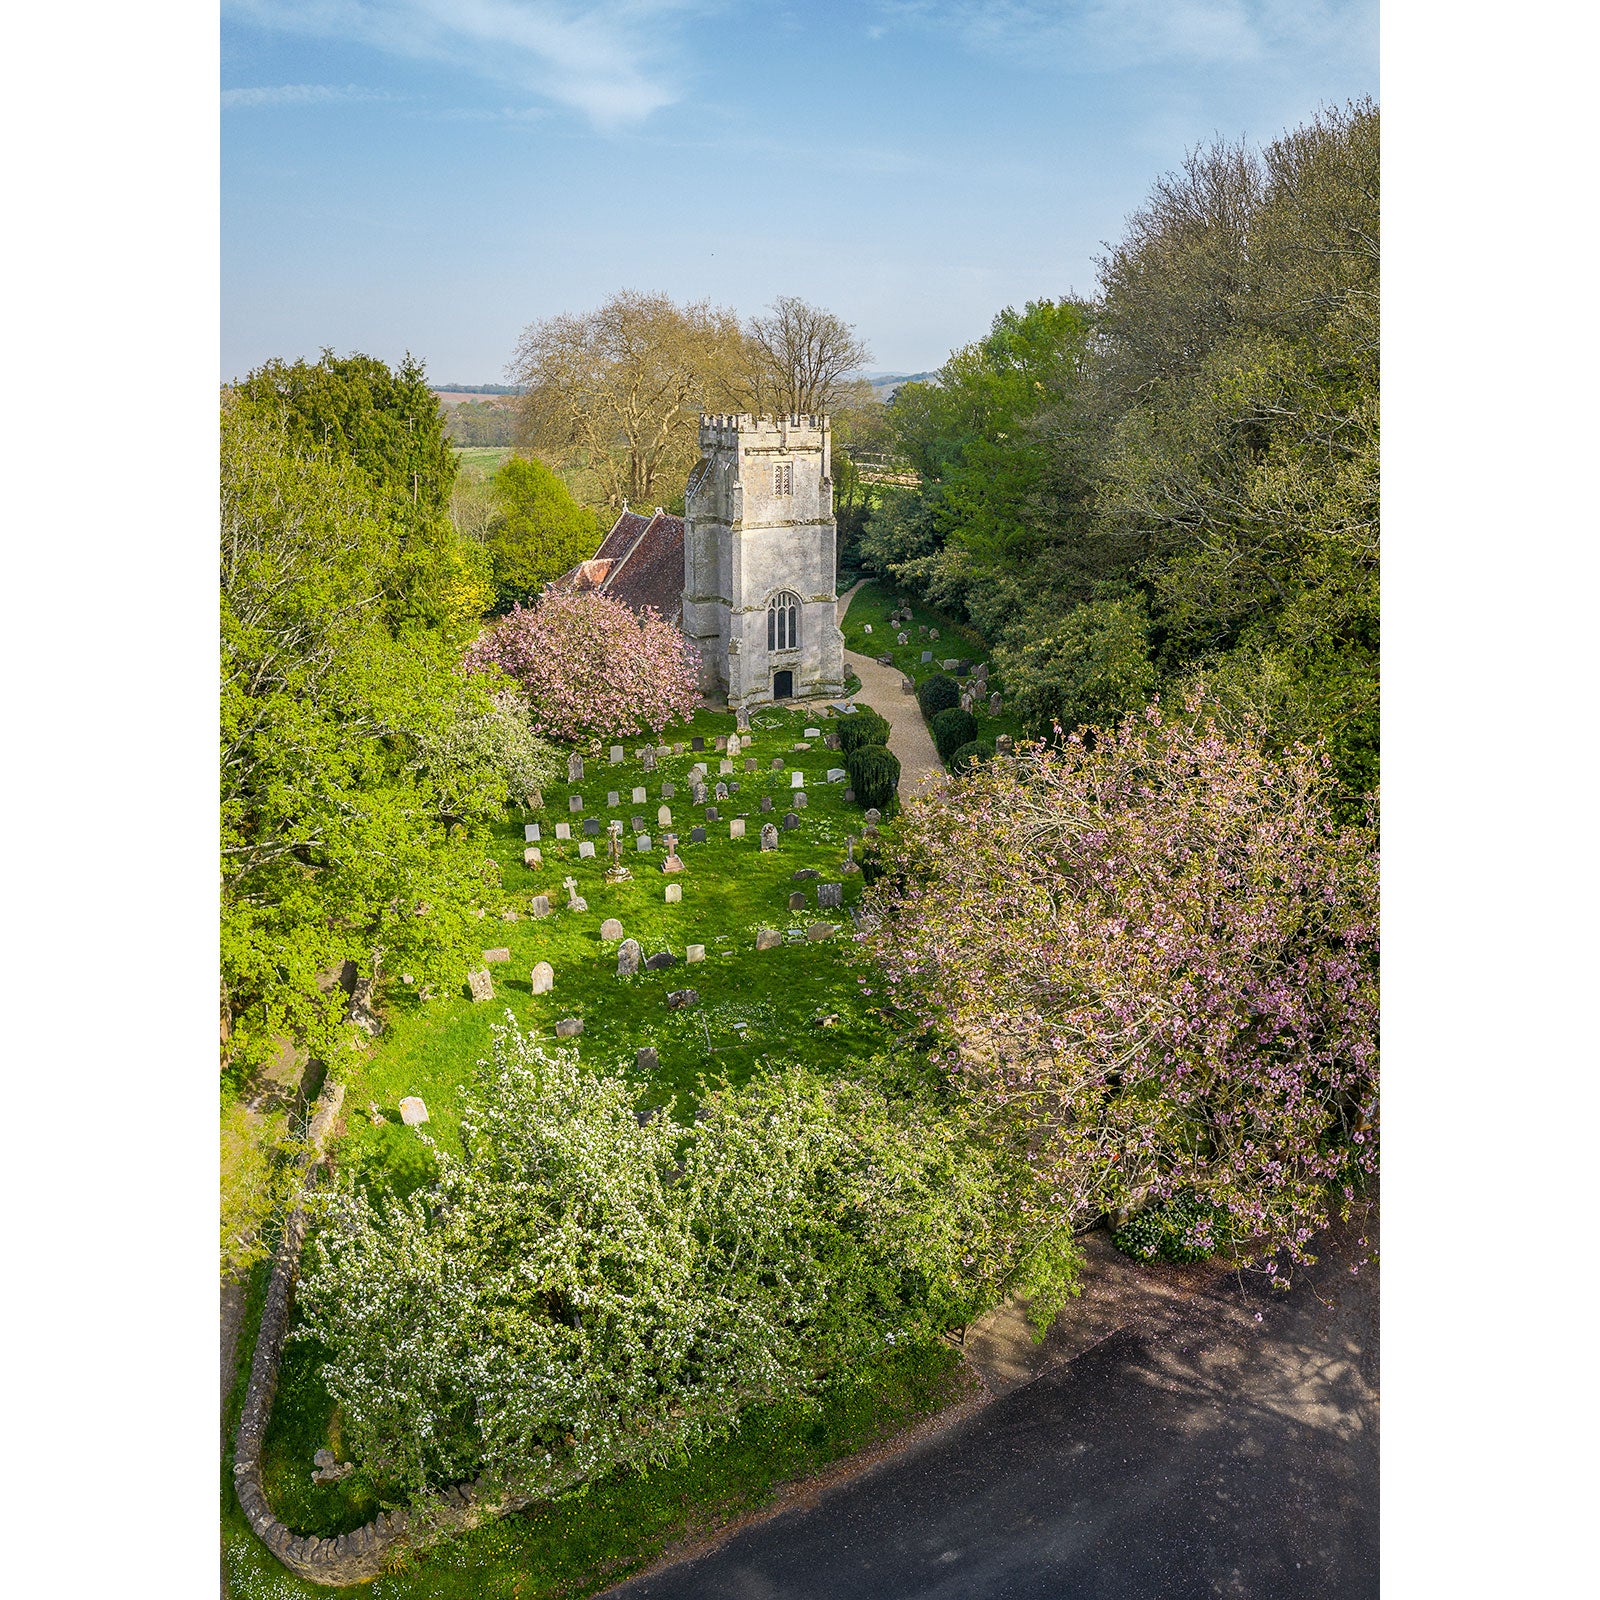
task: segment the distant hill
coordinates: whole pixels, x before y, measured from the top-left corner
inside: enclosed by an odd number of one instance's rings
[[[887,401],[898,388],[907,382],[937,382],[937,374],[934,370],[914,373],[877,373],[860,375],[869,385],[880,399]]]

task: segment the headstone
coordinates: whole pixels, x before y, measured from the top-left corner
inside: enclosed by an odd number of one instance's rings
[[[502,947],[482,951],[482,958],[486,965],[507,962],[512,958],[509,948]]]
[[[788,906],[790,910],[804,909],[807,903],[807,899],[804,891],[795,891],[790,894],[788,901]]]
[[[659,826],[666,827],[670,826],[672,822],[672,815],[669,807],[663,805],[658,808],[657,819]]]
[[[691,777],[696,778],[702,781],[708,776],[708,765],[704,762],[699,762],[694,764],[691,770]]]
[[[680,903],[682,899],[682,885],[678,883],[670,883],[665,890],[665,903],[671,904]]]
[[[759,764],[757,758],[753,757],[746,757],[744,761],[744,769],[746,773],[756,773],[759,769]]]
[[[818,909],[842,909],[843,884],[822,882],[818,886]]]
[[[1002,710],[1003,702],[1002,696],[998,693],[995,693],[990,696],[989,703],[989,714],[992,716],[999,716]]]
[[[555,1029],[555,1034],[558,1039],[570,1038],[580,1035],[584,1032],[584,1024],[581,1018],[567,1018],[557,1022]]]
[[[646,747],[641,760],[642,770],[647,773],[653,773],[656,769],[656,755],[654,747]]]
[[[624,747],[615,745],[610,747],[609,752],[609,756],[610,764],[616,765],[622,763],[625,757]]]
[[[740,789],[740,785],[738,781],[733,781],[728,784],[729,795],[737,795]]]
[[[602,923],[599,937],[603,943],[619,941],[623,938],[624,929],[619,919],[609,918]]]
[[[962,692],[960,699],[960,709],[970,713],[973,707],[973,695],[969,692]]]
[[[845,803],[854,803],[856,797],[853,788],[847,787],[842,797]]]
[[[647,833],[639,833],[636,838],[636,847],[639,852],[648,852],[652,850],[653,846],[651,836]]]
[[[494,997],[492,979],[486,968],[468,974],[467,980],[471,997],[474,1002],[492,1001]]]
[[[926,636],[929,628],[924,624],[918,624],[918,631],[920,636]]]
[[[570,841],[572,836],[570,823],[564,822],[556,823],[556,837],[558,841]]]
[[[820,922],[810,925],[807,929],[807,939],[816,942],[825,940],[832,937],[838,930],[836,925]]]
[[[696,752],[704,751],[706,747],[704,737],[699,735],[691,737],[691,748]]]
[[[636,1071],[655,1073],[659,1068],[659,1060],[658,1053],[655,1047],[640,1047],[636,1053]]]
[[[691,829],[690,838],[690,843],[705,843],[707,840],[707,831],[705,827],[697,825]]]
[[[651,971],[661,970],[675,966],[677,959],[671,951],[662,951],[651,956],[644,963],[645,969]]]
[[[586,839],[579,843],[579,858],[584,859],[593,859],[595,855],[595,844],[590,840]]]
[[[542,792],[536,789],[526,793],[524,797],[527,808],[534,810],[541,810],[544,804]]]
[[[863,630],[866,635],[871,635],[873,631],[872,624],[863,624]]]
[[[866,823],[871,824],[878,824],[881,820],[881,812],[876,808],[867,808],[864,814]]]
[[[643,831],[646,825],[645,820],[643,816],[635,815],[630,820],[631,831],[637,834]]]
[[[691,803],[701,807],[707,803],[707,789],[702,782],[696,781],[691,789]]]
[[[584,763],[581,754],[574,752],[569,755],[568,768],[568,783],[574,783],[581,781],[584,776]]]
[[[934,627],[929,629],[928,637],[932,641],[937,641],[940,636],[938,628]]]
[[[757,951],[775,948],[782,944],[782,937],[780,933],[774,930],[766,929],[760,929],[756,937],[756,947]]]
[[[770,770],[775,771],[783,771],[785,764],[783,758],[779,757],[774,757],[770,764]]]
[[[821,736],[821,729],[814,727],[808,727],[803,730],[803,737],[809,740],[817,738]]]
[[[669,801],[675,797],[676,793],[675,785],[670,782],[663,782],[660,792],[662,801]]]
[[[737,732],[727,738],[726,751],[730,758],[737,757],[744,746]]]
[[[771,795],[763,794],[760,799],[760,808],[763,813],[772,811],[774,803]]]
[[[524,833],[525,842],[539,842],[541,838],[540,825],[536,823],[525,824]]]
[[[581,813],[584,808],[584,802],[581,794],[573,794],[569,799],[569,813],[574,814]]]
[[[840,768],[832,768],[827,771],[826,781],[830,783],[842,782],[848,780],[848,773],[846,769]]]
[[[750,726],[748,709],[741,705],[736,710],[736,727],[740,733],[748,733]]]
[[[940,664],[943,672],[950,673],[955,672],[960,663],[955,659],[943,659]]]
[[[641,786],[633,788],[631,792],[631,801],[635,804],[642,804],[647,802],[648,794],[647,789]]]
[[[897,633],[896,640],[897,646],[904,647],[909,643],[909,637],[904,631]]]
[[[429,1116],[425,1103],[420,1097],[408,1096],[401,1099],[398,1107],[403,1125],[416,1126],[429,1122]]]
[[[1009,756],[1013,754],[1014,747],[1013,740],[1010,735],[1001,734],[996,737],[996,753],[1000,756]]]
[[[704,961],[705,957],[705,946],[701,944],[691,944],[686,947],[685,962],[691,964]]]
[[[762,828],[760,836],[760,849],[764,852],[776,849],[778,844],[777,828],[772,823],[765,823]]]
[[[617,977],[633,975],[639,971],[641,952],[640,944],[635,939],[629,938],[623,941],[619,948],[616,972]]]
[[[614,808],[620,804],[620,793],[617,791],[608,791],[607,796],[606,804],[608,808]]]
[[[669,834],[666,839],[666,845],[668,853],[662,865],[662,872],[670,874],[685,871],[684,865],[677,854],[677,843],[676,836]]]
[[[596,818],[588,818],[583,825],[583,831],[586,837],[597,837],[601,830],[600,820]]]
[[[719,774],[724,776],[731,775],[734,770],[733,763],[731,759],[725,757],[719,763]]]
[[[737,839],[745,837],[745,819],[741,818],[730,819],[729,828],[730,839]]]
[[[714,741],[714,746],[717,751],[721,752],[727,749],[729,740],[727,735],[716,735]]]
[[[806,791],[802,790],[792,796],[792,803],[796,810],[802,809],[806,809],[808,805],[808,799]]]
[[[533,897],[531,911],[535,918],[543,918],[549,916],[551,911],[549,897],[545,894],[539,894]]]
[[[699,1000],[698,992],[690,987],[682,990],[669,993],[667,1002],[670,1009],[683,1009],[698,1004]]]
[[[563,881],[569,893],[568,911],[587,911],[587,903],[577,892],[577,886],[576,879],[569,875]]]
[[[530,846],[524,850],[523,860],[525,867],[531,868],[542,865],[542,849],[537,846]]]
[[[787,812],[782,820],[782,826],[786,832],[796,828],[800,825],[798,816],[794,811]]]
[[[796,789],[803,788],[805,776],[804,772],[800,770],[796,770],[791,776],[791,787]]]
[[[921,654],[921,664],[930,664],[933,660],[933,654],[931,650],[924,650]]]
[[[552,992],[554,978],[553,967],[549,962],[541,961],[533,967],[531,975],[531,992],[536,995]]]

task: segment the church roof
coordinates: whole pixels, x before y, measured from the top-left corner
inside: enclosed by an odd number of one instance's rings
[[[624,557],[631,546],[649,525],[651,520],[625,509],[619,516],[598,550],[594,559],[618,560]]]
[[[551,585],[554,590],[573,593],[598,592],[606,594],[637,611],[649,606],[669,621],[680,621],[683,578],[684,520],[659,510],[649,519],[625,509],[605,537],[595,557],[577,564]]]

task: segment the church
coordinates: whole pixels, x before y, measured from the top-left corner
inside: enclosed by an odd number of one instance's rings
[[[682,519],[661,510],[648,519],[625,508],[591,560],[581,563],[560,580],[560,587],[606,593],[637,610],[649,606],[679,625],[699,656],[701,693],[737,709],[783,700],[842,697],[845,676],[843,637],[837,625],[836,550],[828,418],[818,415],[758,418],[747,414],[700,417],[700,461],[688,480]]]

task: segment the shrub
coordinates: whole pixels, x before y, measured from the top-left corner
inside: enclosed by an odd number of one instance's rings
[[[959,686],[953,678],[940,672],[930,677],[918,688],[917,696],[924,718],[930,721],[938,712],[959,706],[960,694]]]
[[[995,747],[992,741],[985,739],[974,739],[957,748],[950,757],[948,763],[953,773],[960,775],[968,773],[981,762],[991,759],[995,756]]]
[[[857,802],[864,809],[875,808],[886,812],[895,798],[901,770],[899,760],[884,746],[869,745],[850,752],[845,758],[845,764]]]
[[[972,714],[958,707],[952,707],[937,712],[929,721],[928,725],[941,760],[948,763],[956,750],[977,737],[977,723]]]
[[[1222,1247],[1226,1213],[1188,1190],[1172,1199],[1146,1207],[1127,1220],[1114,1235],[1114,1245],[1125,1254],[1150,1263],[1158,1259],[1178,1264],[1190,1264],[1208,1259]]]
[[[858,707],[856,714],[843,719],[838,727],[839,749],[846,754],[868,745],[886,746],[890,730],[889,723],[882,715],[868,707]]]

